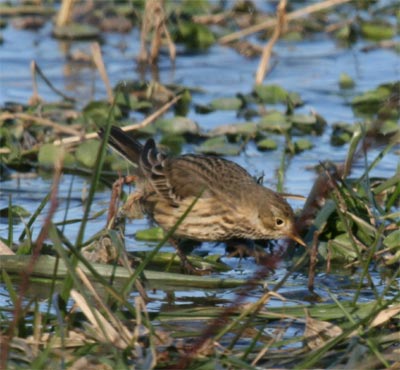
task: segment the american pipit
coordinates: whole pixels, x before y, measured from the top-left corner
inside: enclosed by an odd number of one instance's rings
[[[128,160],[137,166],[137,177],[136,190],[142,212],[167,231],[173,228],[194,201],[193,207],[174,232],[174,237],[202,241],[226,241],[232,239],[272,239],[289,238],[300,244],[305,245],[295,229],[294,215],[291,207],[281,195],[259,184],[245,169],[233,162],[219,157],[203,155],[188,154],[172,157],[158,150],[153,139],[148,139],[144,145],[127,134],[118,127],[112,126],[108,144]],[[103,136],[104,132],[100,130],[99,135]]]

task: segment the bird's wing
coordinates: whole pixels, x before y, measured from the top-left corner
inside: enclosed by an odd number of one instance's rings
[[[130,162],[136,165],[138,164],[140,155],[143,149],[142,144],[138,141],[130,136],[120,128],[113,125],[110,130],[110,135],[108,139],[108,144],[121,155]],[[99,129],[98,135],[103,139],[105,131],[103,129]]]
[[[254,182],[254,179],[240,166],[230,161],[218,157],[195,155],[184,155],[173,158],[169,157],[158,151],[153,140],[148,140],[143,148],[140,164],[141,169],[158,194],[173,204],[177,204],[179,201],[188,197],[196,197],[200,196],[203,198],[214,196],[227,198],[231,197],[236,199],[241,196],[241,185],[247,182]]]

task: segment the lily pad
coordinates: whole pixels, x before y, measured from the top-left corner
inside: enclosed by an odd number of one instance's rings
[[[381,86],[373,90],[370,90],[358,96],[354,97],[351,103],[353,109],[360,113],[372,114],[376,113],[379,108],[384,101],[389,97],[391,93],[389,87]]]
[[[339,85],[341,89],[349,89],[354,87],[355,85],[355,83],[351,76],[345,73],[341,73],[339,77]]]
[[[210,107],[214,110],[238,110],[242,107],[243,103],[243,102],[240,98],[236,97],[222,97],[224,98],[219,98],[215,99],[210,102]]]
[[[71,23],[64,26],[55,27],[53,30],[53,36],[59,39],[77,40],[96,39],[100,37],[100,32],[98,28],[84,23]]]
[[[326,121],[320,116],[316,114],[295,114],[288,117],[288,118],[292,123],[294,128],[295,128],[303,133],[307,133],[322,134],[323,130],[326,125]]]
[[[266,151],[273,150],[277,149],[278,145],[276,141],[270,138],[266,138],[261,140],[256,143],[258,150],[262,151]]]
[[[95,165],[99,148],[101,144],[101,142],[97,140],[88,140],[79,145],[75,153],[75,155],[77,159],[80,163],[86,167],[91,168]]]
[[[314,114],[295,114],[289,117],[288,117],[291,122],[296,125],[301,126],[306,126],[313,125],[315,124],[317,120]]]
[[[195,135],[199,134],[200,129],[197,123],[191,119],[186,117],[176,116],[171,118],[159,120],[154,124],[161,132],[165,133],[178,135],[191,134],[195,134]]]
[[[295,152],[298,153],[313,148],[313,144],[310,140],[303,138],[301,138],[294,143]]]
[[[285,33],[282,37],[283,40],[290,42],[297,42],[303,40],[303,36],[301,32],[295,31],[292,31]]]
[[[168,147],[170,153],[176,155],[180,154],[182,150],[182,147],[185,143],[185,139],[181,136],[173,134],[172,135],[168,134],[164,136],[163,136],[159,143],[162,145]]]
[[[122,173],[126,173],[130,168],[134,168],[132,164],[124,158],[122,156],[118,155],[111,154],[106,157],[106,164],[110,163],[109,165],[111,170],[114,171]]]
[[[282,113],[278,111],[273,111],[263,116],[258,124],[258,128],[261,130],[282,133],[282,132],[290,130],[292,126],[292,123],[287,120],[286,116]]]
[[[257,131],[258,130],[258,126],[256,123],[252,122],[246,122],[244,123],[238,123],[222,125],[217,127],[209,132],[210,136],[232,135],[239,135],[250,136],[254,135]]]
[[[337,39],[344,41],[350,41],[355,39],[356,35],[356,33],[352,25],[345,25],[337,30],[334,34]]]
[[[135,133],[136,137],[152,137],[156,134],[157,130],[155,126],[153,125],[148,125],[139,129],[135,130]]]
[[[196,113],[201,114],[207,114],[212,112],[215,110],[209,105],[199,104],[195,104],[194,107]]]
[[[175,36],[175,42],[182,42],[190,49],[205,49],[211,46],[215,41],[215,37],[209,28],[204,25],[191,22],[180,21],[178,27],[178,31]]]
[[[289,91],[287,100],[288,100],[291,106],[296,107],[302,106],[304,103],[300,95],[296,92],[290,92]]]
[[[288,93],[285,89],[278,85],[274,85],[273,84],[269,85],[256,85],[254,89],[254,91],[256,95],[262,102],[270,104],[285,103],[287,99],[288,95]]]
[[[395,34],[395,28],[391,25],[387,23],[381,22],[363,22],[361,25],[361,32],[364,37],[368,39],[376,41],[393,38]]]
[[[66,152],[64,148],[59,146],[55,146],[54,144],[45,144],[40,147],[38,155],[38,161],[41,166],[51,166],[51,167],[55,165],[57,161],[61,160],[64,165],[69,165],[74,162],[74,158],[71,154]]]
[[[399,123],[395,121],[391,120],[385,120],[381,126],[379,128],[379,133],[383,135],[392,135],[397,133],[400,132],[400,130]]]
[[[331,137],[330,141],[332,146],[341,146],[350,141],[353,135],[352,133],[344,128],[338,127],[334,128]]]
[[[237,144],[228,143],[225,136],[217,136],[219,137],[214,137],[204,141],[201,145],[196,148],[196,152],[206,154],[211,154],[227,156],[234,156],[239,155],[242,149],[241,145]]]
[[[30,216],[30,212],[21,206],[13,205],[13,206],[0,209],[0,217],[7,218],[11,216],[11,218],[16,219],[22,218]]]
[[[131,93],[118,93],[120,94],[116,94],[116,103],[120,109],[128,109],[134,111],[140,111],[150,109],[153,105],[150,101],[146,100],[139,100],[138,97]]]
[[[111,107],[109,103],[105,101],[93,101],[86,105],[82,112],[84,118],[88,124],[96,125],[107,122],[110,113]],[[112,110],[114,120],[122,117],[122,113],[118,105],[115,105],[113,111]]]

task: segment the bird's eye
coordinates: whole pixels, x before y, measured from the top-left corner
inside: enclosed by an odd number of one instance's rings
[[[275,223],[277,227],[282,227],[285,223],[283,219],[278,217],[278,218],[275,219]]]

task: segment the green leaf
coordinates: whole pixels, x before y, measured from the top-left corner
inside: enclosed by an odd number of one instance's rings
[[[399,123],[393,120],[385,120],[379,128],[379,133],[383,135],[392,135],[400,132],[400,130]]]
[[[292,123],[287,120],[286,116],[282,113],[278,111],[273,111],[263,116],[258,124],[259,129],[262,130],[281,133],[287,131],[292,127]]]
[[[185,140],[182,136],[174,134],[165,134],[167,135],[163,136],[159,143],[163,146],[169,147],[168,148],[170,153],[174,155],[177,155],[181,153],[183,145],[185,144]]]
[[[62,161],[62,163],[70,165],[74,162],[74,157],[70,153],[66,153],[64,148],[61,146],[57,146],[53,144],[45,144],[40,147],[38,155],[38,161],[40,165],[45,166],[54,166],[58,161]]]
[[[261,140],[256,143],[258,150],[263,151],[273,150],[277,149],[278,145],[276,141],[270,138],[266,138]]]
[[[313,145],[311,141],[307,139],[298,139],[294,144],[296,154],[297,153],[313,148]]]
[[[164,133],[172,134],[176,135],[191,134],[198,134],[200,130],[196,122],[189,118],[180,116],[176,116],[171,118],[158,120],[155,124],[158,129]]]
[[[215,99],[210,102],[210,107],[215,110],[238,110],[242,107],[243,103],[243,102],[240,98],[234,97],[222,97],[224,98],[219,98]]]
[[[12,208],[7,207],[0,209],[0,217],[2,217],[7,218],[11,216],[13,219],[17,219],[27,217],[29,217],[31,213],[21,206],[14,205],[10,207]]]
[[[86,23],[71,23],[64,26],[58,26],[54,27],[53,32],[54,37],[61,39],[76,40],[95,39],[100,37],[100,32],[98,28],[94,26],[90,25]]]
[[[375,114],[378,110],[384,101],[390,97],[391,91],[388,87],[382,86],[375,89],[367,91],[362,94],[358,96],[354,97],[351,103],[352,107],[356,110],[356,112],[367,114]]]
[[[285,89],[278,85],[256,85],[254,89],[254,91],[256,95],[262,102],[270,104],[283,103],[285,103],[287,99],[288,95],[288,93]]]
[[[213,154],[227,156],[234,156],[239,154],[242,148],[241,145],[228,143],[225,136],[219,136],[217,137],[211,138],[202,143],[199,147],[196,148],[196,152],[207,154]]]
[[[211,46],[215,41],[215,37],[209,28],[201,24],[197,24],[190,22],[180,21],[178,27],[178,31],[176,35],[176,41],[185,43],[186,46],[191,49],[205,49]]]
[[[154,227],[148,229],[142,230],[138,230],[135,235],[135,236],[137,240],[146,241],[158,241],[163,239],[165,235],[165,234],[162,228],[158,227]]]
[[[101,142],[97,140],[90,140],[84,142],[80,144],[76,151],[75,155],[78,161],[86,167],[90,168],[94,167],[95,163],[96,163],[97,155]]]
[[[376,41],[393,38],[395,34],[395,28],[391,25],[387,23],[379,22],[363,22],[361,25],[361,32],[364,37],[368,39]]]
[[[237,123],[222,125],[217,127],[209,132],[210,136],[231,135],[236,135],[251,136],[255,134],[256,134],[257,130],[258,127],[256,123],[252,122],[245,122],[243,123]]]
[[[334,239],[330,243],[330,249],[331,253],[330,258],[333,260],[352,260],[358,257],[359,253],[354,250],[354,246],[347,233],[339,235]]]
[[[354,87],[355,85],[355,83],[351,76],[345,73],[341,73],[339,77],[339,85],[341,89],[349,89]]]
[[[300,126],[303,125],[313,125],[315,124],[317,120],[314,114],[295,114],[289,117],[289,118],[291,122]]]
[[[104,123],[107,122],[110,112],[110,104],[105,101],[93,101],[86,105],[84,109],[82,110],[83,116],[88,123],[96,126],[103,126]],[[116,105],[115,105],[112,112],[112,119],[122,118],[122,114],[120,108]]]
[[[383,244],[388,248],[399,249],[400,251],[400,230],[396,230],[392,232],[387,236],[385,238],[383,241]]]

